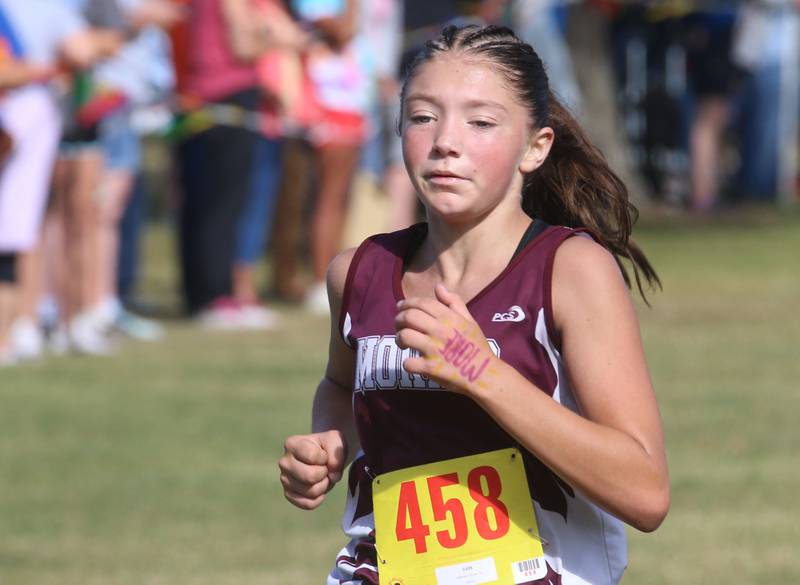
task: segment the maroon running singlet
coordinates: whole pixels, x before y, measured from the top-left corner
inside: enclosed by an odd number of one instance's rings
[[[356,371],[353,387],[353,410],[362,447],[350,469],[343,529],[351,541],[340,553],[326,584],[330,585],[355,585],[378,583],[372,503],[372,477],[395,470],[519,445],[471,398],[445,390],[432,380],[403,370],[402,363],[413,351],[400,349],[395,342],[396,303],[403,298],[401,282],[406,258],[410,257],[426,234],[427,224],[418,224],[405,230],[371,237],[359,247],[349,268],[339,323],[345,342],[356,351]],[[493,352],[548,395],[571,410],[580,413],[564,371],[553,323],[551,296],[552,269],[556,249],[566,239],[580,233],[566,227],[548,226],[520,249],[502,273],[467,303],[468,309],[484,333]],[[527,476],[548,567],[547,576],[535,582],[550,585],[617,584],[628,561],[624,523],[595,506],[523,449]]]

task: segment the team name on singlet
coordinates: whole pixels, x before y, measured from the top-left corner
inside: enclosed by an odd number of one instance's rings
[[[357,340],[355,385],[355,391],[394,389],[420,389],[441,390],[442,386],[433,380],[420,374],[412,374],[403,367],[403,362],[408,358],[420,355],[418,351],[411,349],[401,349],[396,343],[396,336],[392,335],[362,337]],[[486,339],[493,354],[499,357],[500,349],[496,341],[492,339]]]

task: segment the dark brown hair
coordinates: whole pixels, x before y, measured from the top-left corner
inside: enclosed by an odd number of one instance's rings
[[[467,25],[463,27],[447,26],[438,39],[430,41],[409,65],[401,97],[404,102],[406,90],[418,67],[443,52],[458,51],[491,62],[505,78],[510,88],[528,109],[534,128],[551,127],[555,136],[551,151],[541,167],[526,175],[522,192],[522,208],[529,215],[551,224],[588,229],[604,247],[613,253],[627,285],[632,286],[629,274],[621,259],[626,257],[631,263],[637,288],[644,298],[641,275],[652,288],[661,284],[657,274],[644,254],[630,237],[632,227],[638,216],[636,208],[629,202],[627,188],[609,166],[601,152],[590,143],[577,121],[552,93],[542,61],[530,45],[521,40],[507,27]]]

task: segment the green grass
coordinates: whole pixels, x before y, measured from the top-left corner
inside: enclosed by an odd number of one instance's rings
[[[797,427],[800,397],[800,223],[796,213],[783,218],[771,217],[732,221],[717,225],[649,225],[640,236],[662,274],[665,292],[654,297],[653,310],[641,312],[644,337],[665,424],[673,492],[672,509],[664,525],[654,535],[632,535],[631,566],[627,580],[632,583],[800,583],[800,559],[796,553],[800,540],[800,502],[800,434]]]
[[[339,486],[319,511],[306,514],[283,501],[276,465],[286,435],[307,430],[312,392],[324,366],[327,323],[286,307],[283,330],[274,333],[211,335],[179,322],[171,322],[167,341],[159,345],[129,344],[118,355],[105,359],[67,357],[0,372],[0,585],[173,584],[177,585],[320,584],[343,540],[338,528],[344,493]],[[800,215],[760,213],[754,218],[741,217],[715,223],[665,219],[645,221],[636,235],[662,276],[665,291],[652,296],[652,308],[640,311],[647,352],[665,423],[673,491],[672,509],[662,528],[650,536],[631,532],[630,568],[624,582],[641,584],[800,583],[800,502],[800,433],[795,422],[800,411]],[[150,238],[145,291],[169,305],[176,299],[165,231],[157,229]]]

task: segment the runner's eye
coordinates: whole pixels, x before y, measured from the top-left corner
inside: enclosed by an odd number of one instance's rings
[[[491,122],[484,120],[475,120],[470,122],[471,125],[477,128],[482,129],[487,129],[495,126],[495,124]]]

